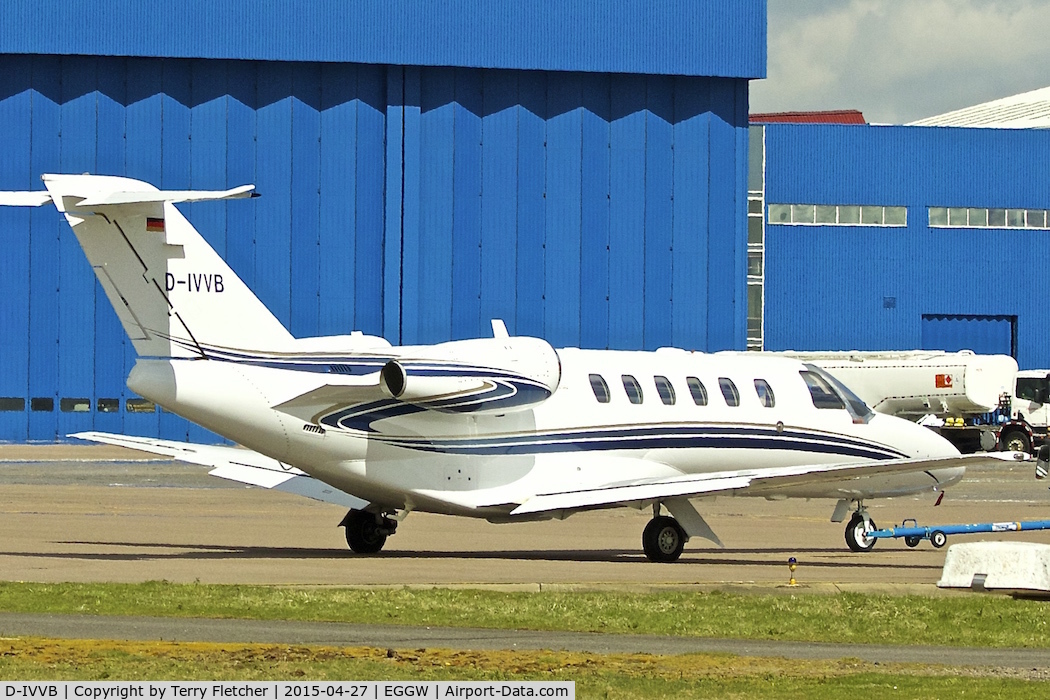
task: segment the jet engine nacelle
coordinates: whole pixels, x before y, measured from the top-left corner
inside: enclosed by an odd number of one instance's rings
[[[431,346],[406,347],[400,356],[389,361],[380,372],[380,386],[389,397],[429,409],[447,412],[469,412],[503,413],[533,406],[549,398],[560,382],[561,364],[558,355],[548,342],[527,336],[453,341]]]

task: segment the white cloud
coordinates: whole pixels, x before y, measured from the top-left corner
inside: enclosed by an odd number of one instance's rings
[[[1001,97],[1050,85],[1050,53],[1046,49],[1050,35],[1050,3],[1034,1],[954,0],[807,0],[769,0],[767,79],[751,83],[751,111],[756,112],[831,109],[860,109],[872,122],[906,122]]]

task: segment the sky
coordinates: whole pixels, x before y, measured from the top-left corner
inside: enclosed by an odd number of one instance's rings
[[[1050,85],[1050,0],[768,0],[768,52],[767,79],[750,82],[751,113],[806,110],[859,109],[871,123],[904,123]]]

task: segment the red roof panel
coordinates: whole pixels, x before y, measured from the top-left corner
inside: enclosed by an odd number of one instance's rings
[[[866,120],[861,112],[857,110],[834,110],[830,111],[785,112],[773,113],[761,113],[749,114],[750,123],[809,123],[832,124],[866,124]]]

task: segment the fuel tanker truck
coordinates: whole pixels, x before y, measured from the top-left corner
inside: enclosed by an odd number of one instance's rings
[[[787,352],[771,353],[796,358],[822,367],[851,389],[875,411],[915,420],[939,432],[963,452],[1000,449],[1031,453],[1046,441],[1050,409],[1050,370],[1019,371],[1015,359],[1005,355],[979,355],[967,350],[955,352],[917,350],[880,352]]]

